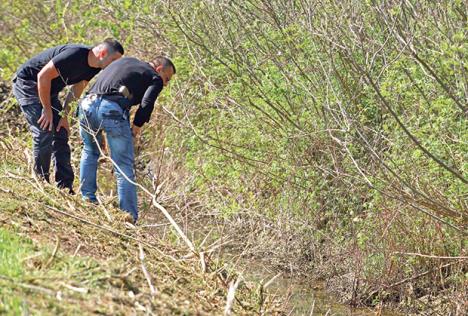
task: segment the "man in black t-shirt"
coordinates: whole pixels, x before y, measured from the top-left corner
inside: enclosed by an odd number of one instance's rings
[[[49,181],[50,160],[53,154],[55,167],[55,179],[59,187],[68,189],[72,192],[74,174],[70,161],[70,148],[68,144],[69,130],[69,125],[67,117],[70,101],[79,98],[82,92],[88,83],[100,70],[121,57],[124,52],[122,45],[114,39],[107,39],[101,43],[93,47],[76,44],[69,44],[57,46],[46,50],[27,61],[17,71],[14,79],[13,92],[19,103],[31,130],[33,138],[34,172],[40,177]],[[65,100],[63,108],[58,98],[58,93],[67,85],[72,87]]]
[[[79,103],[80,135],[84,144],[82,152],[80,167],[80,175],[81,193],[84,199],[96,202],[97,181],[96,177],[98,160],[100,155],[100,145],[102,137],[102,131],[105,131],[108,145],[114,165],[119,199],[120,208],[128,212],[131,221],[135,222],[138,218],[137,197],[134,172],[134,156],[133,137],[138,136],[141,128],[150,118],[156,99],[163,88],[168,84],[176,70],[174,65],[168,58],[158,57],[150,63],[143,62],[135,58],[125,57],[113,63],[99,74],[95,83],[88,92],[86,97]],[[132,128],[129,121],[129,107],[140,104],[135,114]]]

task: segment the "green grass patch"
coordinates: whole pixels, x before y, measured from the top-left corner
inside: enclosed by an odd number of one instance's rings
[[[25,271],[23,264],[23,259],[34,253],[34,249],[30,240],[22,239],[17,235],[3,228],[0,228],[0,302],[0,313],[4,313],[13,315],[17,315],[24,311],[24,306],[22,297],[14,293],[14,289],[11,285],[11,280],[16,280],[24,277]]]
[[[0,228],[0,314],[16,315],[47,310],[60,314],[77,314],[80,310],[80,305],[70,303],[89,298],[89,293],[99,293],[105,284],[100,280],[105,279],[106,272],[94,260],[87,258],[70,256],[44,246],[35,246],[31,239],[23,237],[7,228]]]

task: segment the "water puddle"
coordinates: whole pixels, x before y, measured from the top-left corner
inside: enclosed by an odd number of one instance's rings
[[[347,305],[338,303],[336,299],[325,291],[323,283],[315,283],[317,284],[306,283],[297,278],[284,277],[280,275],[279,277],[275,278],[268,287],[268,292],[283,296],[288,296],[287,309],[287,315],[332,315],[339,316],[343,315],[364,316],[373,316],[377,315],[384,316],[401,316],[397,313],[389,310],[379,310],[368,308],[353,308]],[[268,270],[262,263],[254,262],[248,262],[248,268],[244,268],[244,277],[248,280],[259,282],[263,280],[264,285],[276,275]]]
[[[324,282],[312,283],[299,277],[290,277],[286,275],[280,275],[271,282],[268,282],[278,274],[259,259],[246,258],[242,258],[237,250],[227,247],[219,249],[218,255],[223,261],[231,263],[243,276],[245,280],[255,282],[271,283],[266,287],[269,293],[288,298],[287,304],[286,315],[303,315],[316,316],[320,315],[335,316],[402,316],[402,314],[387,309],[379,310],[371,308],[354,308],[348,305],[339,303],[337,299],[325,290]],[[200,233],[202,230],[198,231],[199,239],[195,238],[195,240],[201,240],[200,237],[205,237],[208,232]],[[205,229],[210,226],[206,225]]]

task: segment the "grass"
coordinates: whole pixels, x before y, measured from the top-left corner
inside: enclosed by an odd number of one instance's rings
[[[236,270],[211,254],[209,246],[197,247],[197,251],[206,253],[202,262],[196,255],[189,255],[189,250],[175,234],[161,234],[144,226],[144,216],[140,225],[133,228],[126,226],[122,220],[122,212],[113,206],[115,197],[103,196],[103,203],[100,207],[83,202],[79,196],[71,196],[46,183],[41,183],[32,178],[27,162],[27,144],[18,137],[6,137],[1,140],[0,145],[9,149],[0,151],[0,245],[0,313],[14,315],[27,313],[42,315],[54,314],[71,315],[96,313],[118,315],[139,314],[186,315],[223,314],[229,284],[238,278]],[[259,306],[259,299],[255,293],[258,285],[245,282],[237,289],[233,312],[237,314],[257,314],[260,309],[267,314],[281,313],[280,300],[267,293]],[[106,170],[102,176],[105,181],[115,181]],[[143,269],[148,271],[150,281],[155,290],[151,291]],[[141,250],[145,257],[141,261]]]
[[[1,285],[0,294],[1,302],[0,313],[14,315],[23,314],[33,311],[38,312],[45,311],[63,314],[76,314],[80,312],[80,306],[66,303],[75,300],[84,302],[92,297],[86,294],[90,292],[105,294],[105,289],[102,282],[95,282],[100,279],[105,279],[105,271],[99,268],[99,263],[89,258],[71,256],[43,245],[35,245],[30,238],[20,236],[9,228],[0,228],[0,281]],[[83,304],[85,308],[91,306]]]
[[[26,258],[27,255],[33,253],[33,250],[30,243],[21,239],[16,235],[4,229],[0,229],[0,283],[7,283],[8,285],[10,279],[17,279],[23,277],[24,273],[24,269],[22,263],[22,259]],[[4,284],[2,284],[0,292],[0,298],[2,305],[0,309],[0,313],[13,314],[19,314],[22,310],[22,301],[21,297],[16,296],[10,288]]]

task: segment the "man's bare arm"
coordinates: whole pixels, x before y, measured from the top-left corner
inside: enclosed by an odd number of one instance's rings
[[[75,100],[80,98],[81,95],[88,83],[88,81],[83,80],[71,86],[71,88],[67,95],[63,105],[63,111],[64,115],[62,116],[66,117],[68,115],[70,108],[70,103]]]
[[[58,133],[63,126],[68,133],[70,132],[69,127],[68,116],[67,118],[70,108],[70,103],[74,100],[78,99],[81,95],[88,83],[88,81],[83,80],[71,86],[71,88],[65,99],[62,112],[62,116],[57,126],[56,130]]]
[[[52,61],[50,61],[44,66],[38,74],[37,79],[38,93],[41,103],[44,108],[43,114],[41,116],[38,121],[42,129],[47,129],[51,131],[53,127],[53,120],[51,100],[51,81],[55,78],[59,76],[58,72]]]

